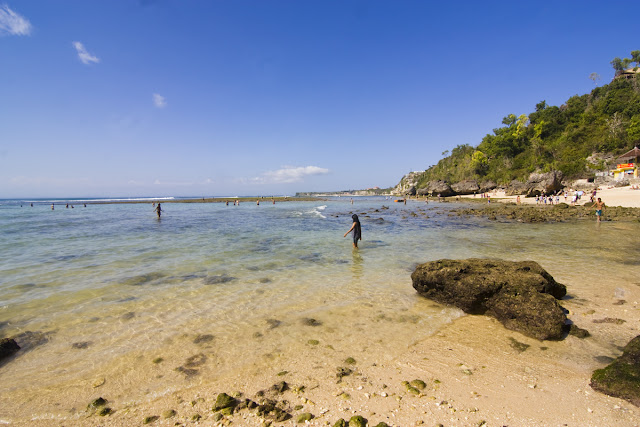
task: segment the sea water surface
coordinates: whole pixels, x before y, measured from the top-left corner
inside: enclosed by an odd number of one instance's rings
[[[135,204],[87,204],[76,201],[72,209],[59,204],[51,211],[50,202],[0,201],[0,337],[15,337],[23,350],[0,368],[0,420],[46,417],[78,410],[68,402],[85,402],[97,386],[112,390],[120,399],[134,403],[224,376],[231,378],[242,373],[285,369],[287,357],[309,346],[309,342],[325,344],[336,350],[359,348],[359,359],[366,360],[371,351],[390,360],[417,340],[433,334],[463,314],[455,308],[438,305],[418,296],[412,288],[410,274],[418,263],[445,258],[490,257],[513,260],[535,260],[580,298],[614,297],[638,285],[640,249],[636,242],[640,227],[638,223],[604,223],[598,227],[594,221],[548,224],[523,224],[457,216],[453,203],[409,201],[406,205],[381,197],[348,199],[340,198],[306,202],[292,201],[274,204],[268,199],[236,206],[219,203],[163,203],[162,220],[157,218],[150,202]],[[364,235],[358,250],[352,249],[351,237],[342,235],[350,228],[352,212],[359,215]]]

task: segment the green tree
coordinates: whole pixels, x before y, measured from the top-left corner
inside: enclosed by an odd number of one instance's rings
[[[479,175],[485,175],[489,167],[489,163],[487,157],[483,152],[479,151],[475,151],[471,158],[471,167],[474,172]]]
[[[636,67],[639,67],[640,65],[640,50],[636,50],[631,52],[632,57],[630,61],[635,62]]]
[[[591,79],[597,87],[597,80],[598,82],[601,78],[599,74],[595,72],[594,72],[589,75],[589,79]]]
[[[617,57],[616,56],[610,63],[616,72],[616,75],[620,74],[624,69],[623,61],[621,58]]]
[[[634,143],[636,145],[640,145],[640,115],[634,115],[630,120],[627,129],[627,134],[629,138],[630,142]]]

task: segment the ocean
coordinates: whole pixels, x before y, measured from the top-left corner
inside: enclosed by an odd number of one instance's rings
[[[257,372],[280,372],[312,346],[322,346],[339,352],[336,358],[351,354],[364,363],[380,358],[391,360],[414,343],[464,315],[459,309],[438,305],[419,296],[412,287],[410,275],[418,263],[440,259],[478,257],[537,261],[558,281],[568,286],[569,299],[623,298],[638,282],[640,247],[636,244],[640,223],[583,221],[568,223],[528,224],[459,216],[455,210],[464,204],[410,201],[406,205],[381,197],[308,201],[242,203],[238,206],[221,203],[163,203],[163,216],[159,221],[150,202],[133,204],[86,204],[84,200],[71,200],[72,208],[59,201],[52,212],[51,201],[0,200],[0,337],[14,337],[24,349],[0,368],[0,420],[75,418],[95,393],[106,393],[132,405],[218,380],[241,387]],[[350,228],[352,212],[359,215],[363,231],[359,249],[353,250],[351,237],[342,235]],[[614,346],[604,342],[584,357],[593,357]]]

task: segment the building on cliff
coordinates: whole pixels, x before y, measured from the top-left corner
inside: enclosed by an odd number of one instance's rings
[[[624,179],[635,178],[639,178],[640,150],[637,146],[628,152],[618,157],[617,160],[621,163],[618,163],[616,169],[613,170],[615,180],[619,181]]]

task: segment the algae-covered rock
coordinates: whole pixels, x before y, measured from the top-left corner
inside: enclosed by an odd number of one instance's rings
[[[225,393],[219,393],[216,399],[216,402],[212,410],[215,412],[227,408],[235,408],[239,402],[234,398]]]
[[[355,415],[357,416],[353,416],[350,418],[348,426],[351,427],[366,427],[367,423],[367,420],[361,416],[359,415]]]
[[[416,379],[412,381],[411,380],[410,385],[420,390],[424,390],[426,388],[426,384],[424,381],[417,379]]]
[[[384,422],[382,422],[378,423],[375,427],[389,427],[389,425],[388,424]]]
[[[314,418],[314,415],[310,413],[306,412],[301,414],[297,417],[297,423],[303,423],[309,421]]]
[[[111,414],[113,412],[111,408],[109,407],[102,407],[95,413],[100,416],[107,416]]]
[[[640,335],[631,340],[624,348],[623,354],[606,367],[593,372],[590,385],[595,390],[611,396],[627,400],[636,406],[640,406]]]
[[[159,419],[160,417],[156,415],[152,415],[154,416],[149,416],[144,418],[143,423],[144,424],[149,424],[153,423]]]
[[[333,427],[347,427],[347,422],[343,419],[342,418],[340,419],[334,423]]]
[[[515,262],[498,260],[482,259],[452,260],[443,259],[419,265],[412,274],[413,287],[423,296],[441,303],[453,305],[470,314],[488,314],[497,318],[506,327],[537,339],[558,339],[563,337],[566,315],[556,300],[566,296],[566,287],[556,282],[540,265],[532,261]]]
[[[171,409],[167,410],[166,410],[162,413],[162,417],[166,419],[174,417],[177,413],[175,410]]]
[[[95,410],[106,405],[107,404],[107,400],[101,397],[94,399],[93,401],[88,404],[88,409]]]
[[[590,333],[585,329],[579,327],[574,324],[571,324],[570,327],[569,331],[569,335],[575,336],[582,339],[586,338],[590,336]]]

